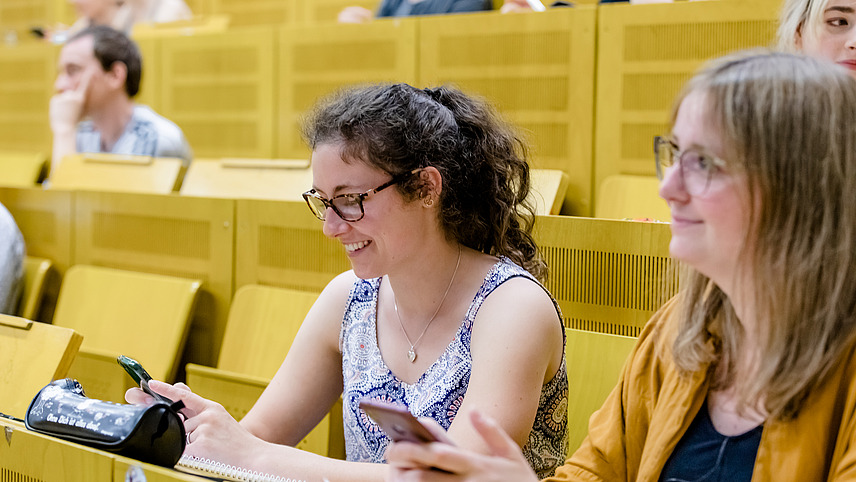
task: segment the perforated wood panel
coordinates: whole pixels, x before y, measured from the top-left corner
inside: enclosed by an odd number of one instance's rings
[[[31,39],[28,29],[34,26],[45,27],[53,24],[56,19],[56,0],[3,0],[0,4],[0,32],[5,36],[9,31],[14,31],[18,41],[26,41]]]
[[[312,25],[320,23],[336,23],[339,12],[345,8],[351,6],[360,6],[376,12],[380,2],[379,0],[303,0],[303,16],[305,23]]]
[[[72,25],[78,16],[75,7],[67,0],[51,0],[54,5],[55,16],[53,20],[55,22],[66,25]],[[20,0],[24,2],[28,0]]]
[[[74,257],[75,263],[104,266],[136,271],[155,273],[202,280],[203,284],[195,311],[184,360],[213,366],[216,362],[224,331],[233,288],[234,200],[120,193],[81,192],[76,195]]]
[[[73,225],[72,219],[74,198],[71,192],[56,190],[44,190],[40,188],[0,188],[0,201],[12,214],[25,239],[27,254],[52,260],[58,276],[51,276],[46,283],[37,320],[50,323],[58,295],[62,273],[72,264],[71,242]]]
[[[273,157],[273,133],[275,66],[273,29],[258,28],[250,30],[231,31],[227,33],[165,39],[160,44],[161,71],[160,90],[161,113],[182,128],[197,157]]]
[[[562,216],[538,216],[536,224],[536,240],[549,267],[549,274],[545,285],[559,302],[567,328],[636,337],[651,315],[667,300],[677,292],[677,272],[674,261],[668,257],[669,225],[660,223],[648,223]]]
[[[185,0],[185,2],[191,10],[194,16],[202,16],[210,14],[212,9],[211,4],[213,0]]]
[[[320,292],[327,283],[337,275],[351,268],[343,247],[338,242],[328,239],[322,232],[322,222],[312,215],[305,203],[297,202],[279,202],[256,200],[237,200],[238,228],[236,243],[236,288],[248,284],[262,284],[316,292]]]
[[[631,5],[601,5],[598,19],[598,50],[595,181],[597,188],[607,176],[617,174],[654,175],[653,136],[666,133],[674,97],[693,73],[704,61],[738,49],[770,45],[774,39],[780,2],[765,0],[740,1],[724,0],[712,2],[683,2],[671,4]]]
[[[55,268],[62,272],[71,264],[71,236],[72,230],[73,196],[71,192],[58,190],[44,190],[40,188],[0,188],[0,202],[10,211],[23,235],[27,246],[27,254],[52,260]]]
[[[480,94],[493,102],[507,118],[523,128],[529,139],[534,158],[533,167],[559,169],[567,173],[570,181],[563,212],[579,215],[591,214],[591,180],[594,86],[595,7],[586,6],[572,9],[557,9],[548,15],[533,13],[502,15],[494,12],[467,15],[426,17],[420,20],[419,85],[456,84],[465,90]]]
[[[416,79],[416,63],[414,53],[416,49],[416,19],[404,19],[396,21],[379,21],[366,25],[323,25],[282,30],[280,40],[279,125],[277,133],[279,139],[277,156],[287,158],[308,158],[309,153],[300,136],[299,119],[318,99],[347,85],[388,81],[414,83]]]
[[[303,2],[291,0],[207,0],[211,14],[226,14],[230,16],[232,26],[248,26],[271,25],[279,26],[297,24],[300,18],[299,8]]]
[[[11,47],[0,47],[0,149],[49,152],[51,148],[51,133],[48,114],[50,98],[53,92],[53,85],[56,74],[56,59],[57,49],[53,46],[41,43]]]
[[[113,480],[113,456],[108,453],[53,437],[26,430],[23,424],[0,419],[0,428],[5,434],[4,442],[0,444],[0,482],[84,482]]]
[[[138,46],[142,57],[143,67],[140,90],[134,101],[146,105],[160,113],[161,106],[160,91],[162,79],[160,75],[160,62],[159,53],[160,42],[152,38],[134,39]]]
[[[199,482],[206,479],[199,476],[181,472],[170,468],[144,463],[130,458],[119,456],[115,456],[112,481],[134,481],[139,480],[147,482],[176,482],[180,481],[193,482]]]

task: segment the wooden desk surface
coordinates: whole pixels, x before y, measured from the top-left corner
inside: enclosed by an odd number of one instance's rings
[[[131,480],[135,482],[207,481],[207,479],[123,457],[114,454],[27,430],[23,423],[7,419],[0,418],[0,429],[3,433],[0,439],[0,480],[24,480],[44,482],[106,482]],[[133,474],[131,478],[126,477]]]

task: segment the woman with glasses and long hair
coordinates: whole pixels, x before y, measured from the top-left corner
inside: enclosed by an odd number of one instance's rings
[[[312,213],[324,224],[324,234],[341,244],[354,269],[337,277],[325,288],[304,321],[283,364],[254,407],[238,425],[220,406],[190,393],[185,387],[154,383],[150,386],[171,399],[182,399],[192,414],[186,422],[189,454],[270,473],[310,480],[383,480],[389,471],[383,456],[390,440],[358,406],[362,399],[402,404],[415,415],[435,420],[456,444],[486,449],[466,419],[475,406],[494,417],[524,453],[529,467],[546,476],[562,463],[566,452],[567,377],[564,362],[564,330],[556,302],[537,280],[546,270],[530,233],[534,217],[528,204],[529,176],[523,142],[483,103],[451,88],[419,89],[403,84],[351,89],[319,105],[306,121],[305,136],[312,151],[313,187],[303,195]],[[286,446],[301,441],[342,395],[347,461],[331,460]],[[130,401],[143,400],[136,388],[127,395]]]
[[[856,215],[856,83],[844,69],[818,59],[791,54],[752,51],[718,59],[695,76],[679,96],[670,135],[655,141],[661,195],[672,211],[670,253],[685,265],[678,295],[649,320],[626,364],[618,383],[601,408],[591,416],[587,439],[549,481],[799,481],[854,480],[856,473]],[[524,481],[537,479],[499,424],[477,413],[470,418],[491,455],[442,444],[393,444],[387,454],[396,481]],[[431,472],[424,467],[436,467],[452,473]]]
[[[856,77],[856,0],[785,0],[781,13],[778,34],[778,45],[782,50],[794,52],[801,52],[834,62],[848,69],[851,75]]]

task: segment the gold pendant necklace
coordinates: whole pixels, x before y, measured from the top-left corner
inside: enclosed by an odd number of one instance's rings
[[[437,308],[426,324],[425,327],[417,339],[415,343],[411,343],[409,336],[407,334],[400,316],[394,292],[390,284],[390,290],[392,291],[394,304],[394,309],[402,331],[410,347],[407,353],[407,357],[410,363],[414,363],[417,357],[416,348],[439,312],[449,292],[457,273],[460,263],[462,253],[462,249],[459,244],[459,252],[455,268],[453,274]]]

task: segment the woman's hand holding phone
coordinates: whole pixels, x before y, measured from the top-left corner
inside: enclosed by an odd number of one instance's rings
[[[386,403],[366,399],[359,402],[360,408],[368,414],[371,419],[377,423],[386,434],[395,442],[401,442],[424,443],[437,442],[452,444],[451,440],[447,437],[444,430],[437,424],[430,425],[419,420],[403,405]]]
[[[445,444],[424,444],[394,443],[387,450],[386,457],[392,469],[388,480],[441,480],[445,482],[495,482],[499,481],[516,482],[537,482],[538,478],[529,466],[518,445],[492,420],[482,415],[477,411],[472,411],[469,418],[477,432],[483,439],[488,450],[487,454]]]

